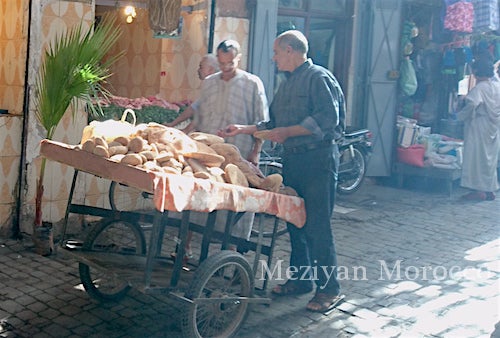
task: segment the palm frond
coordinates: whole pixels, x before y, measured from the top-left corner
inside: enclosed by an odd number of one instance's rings
[[[109,66],[119,58],[123,53],[118,54],[103,61],[103,59],[120,36],[121,32],[115,24],[115,19],[107,17],[93,30],[91,29],[84,31],[82,24],[56,37],[55,41],[47,48],[36,84],[35,91],[36,117],[47,132],[46,138],[51,139],[58,124],[72,103],[79,99],[89,106],[101,92],[105,91],[102,84],[110,75]]]
[[[35,114],[39,122],[45,129],[47,139],[52,139],[56,128],[70,105],[79,103],[78,98],[91,107],[93,100],[103,88],[101,84],[106,78],[110,76],[109,65],[122,55],[120,54],[103,63],[102,60],[119,38],[121,32],[115,24],[116,19],[105,18],[94,30],[90,29],[85,32],[81,24],[69,31],[57,36],[55,40],[46,50],[35,85]],[[46,158],[42,158],[37,186],[35,202],[36,208],[34,225],[42,226],[42,209],[43,185],[46,162]],[[76,110],[72,110],[73,115]]]

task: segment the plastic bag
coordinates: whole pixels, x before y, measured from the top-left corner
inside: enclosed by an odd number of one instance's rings
[[[414,95],[417,89],[418,85],[416,74],[413,64],[412,60],[408,58],[403,58],[400,69],[400,83],[401,89],[405,95],[410,96]]]
[[[92,121],[89,125],[84,128],[82,135],[81,144],[92,137],[96,136],[100,136],[105,138],[107,142],[110,142],[119,136],[127,136],[132,135],[136,133],[136,119],[135,112],[131,109],[126,109],[123,114],[121,120]],[[133,121],[132,123],[127,122],[127,117],[129,113],[132,117]]]

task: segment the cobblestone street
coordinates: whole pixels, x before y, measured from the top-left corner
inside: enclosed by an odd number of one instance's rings
[[[335,235],[342,292],[345,296],[344,302],[327,314],[317,314],[305,311],[305,306],[312,294],[282,299],[274,299],[270,306],[255,304],[237,337],[500,337],[500,285],[499,281],[500,263],[500,199],[477,203],[460,201],[459,196],[465,192],[456,186],[450,198],[439,181],[426,186],[420,181],[408,182],[402,189],[368,179],[362,189],[351,196],[339,196],[332,225]],[[0,337],[181,337],[180,312],[182,304],[160,296],[150,296],[133,289],[121,302],[101,304],[91,299],[81,287],[77,263],[59,254],[45,257],[34,254],[29,237],[21,241],[0,238]],[[279,237],[273,262],[288,262],[289,248],[287,234]],[[270,286],[280,282],[273,279]]]

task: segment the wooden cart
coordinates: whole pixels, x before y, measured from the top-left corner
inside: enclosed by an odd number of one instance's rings
[[[119,300],[133,287],[145,293],[154,294],[164,294],[184,303],[181,320],[183,333],[190,337],[226,337],[234,335],[242,325],[248,313],[250,303],[270,303],[265,293],[267,278],[260,289],[255,289],[255,274],[261,255],[267,256],[267,266],[271,264],[276,235],[264,244],[263,236],[250,241],[231,236],[231,228],[245,212],[255,212],[260,214],[258,225],[262,231],[264,214],[276,215],[275,233],[279,218],[301,227],[305,222],[305,207],[301,198],[177,175],[150,172],[115,162],[80,150],[74,146],[47,140],[42,140],[40,154],[49,159],[71,166],[75,169],[67,206],[60,250],[78,261],[81,282],[90,296],[100,301]],[[88,173],[138,189],[153,196],[155,209],[150,212],[136,211],[121,211],[72,203],[73,195],[79,171]],[[188,230],[203,234],[199,262],[193,270],[185,271],[181,259],[174,259],[162,253],[166,226],[177,228],[177,257],[183,257]],[[75,246],[65,237],[70,213],[98,216],[102,219],[92,227],[81,246]],[[205,225],[191,223],[188,216],[192,210],[209,213]],[[228,210],[224,231],[215,231],[216,215],[221,210]],[[253,266],[241,253],[227,249],[230,244],[234,244],[243,252],[250,250],[255,252]],[[222,250],[209,254],[209,245],[215,240],[220,241]],[[171,211],[181,212],[182,218],[168,217]],[[149,239],[144,233],[149,231]]]

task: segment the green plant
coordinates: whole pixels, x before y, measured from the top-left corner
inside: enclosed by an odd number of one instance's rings
[[[90,108],[92,114],[99,114],[100,106],[91,104],[97,96],[108,94],[102,84],[111,74],[109,68],[123,53],[120,53],[111,57],[104,59],[106,55],[121,35],[121,31],[115,23],[116,19],[106,17],[99,23],[86,31],[81,23],[73,29],[64,32],[56,37],[46,50],[35,86],[35,115],[46,132],[45,139],[52,139],[57,126],[70,106],[72,106],[71,113],[74,114],[79,103],[84,104]],[[39,176],[37,180],[35,226],[42,226],[42,208],[43,184],[45,172],[46,158],[42,158]]]

